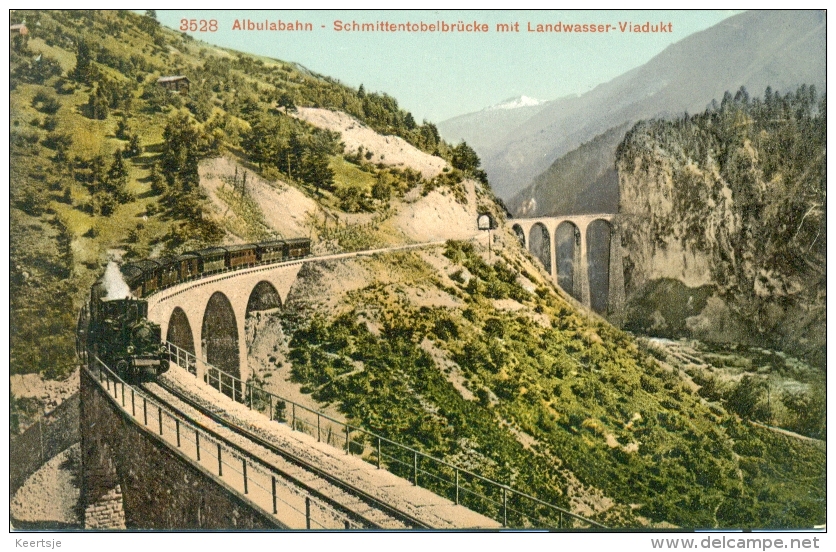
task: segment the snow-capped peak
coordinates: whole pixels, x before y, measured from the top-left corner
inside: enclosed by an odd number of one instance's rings
[[[522,96],[507,99],[495,105],[485,108],[485,110],[510,109],[515,109],[517,108],[535,106],[545,102],[544,101],[522,95]]]

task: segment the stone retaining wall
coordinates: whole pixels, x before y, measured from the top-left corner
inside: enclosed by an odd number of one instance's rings
[[[166,530],[189,529],[273,529],[282,528],[277,521],[216,479],[200,466],[194,464],[159,438],[154,432],[132,421],[100,386],[85,368],[81,374],[80,426],[82,439],[82,499],[89,528],[101,528],[105,524],[121,524],[128,529],[155,529]],[[124,518],[120,521],[119,506],[114,504],[121,504]]]

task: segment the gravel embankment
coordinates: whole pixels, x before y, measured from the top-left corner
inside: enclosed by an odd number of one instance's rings
[[[31,476],[12,498],[10,502],[10,512],[13,525],[20,527],[35,527],[43,529],[80,528],[81,524],[78,514],[78,503],[80,496],[78,485],[78,470],[80,466],[80,445],[76,444],[54,457]]]

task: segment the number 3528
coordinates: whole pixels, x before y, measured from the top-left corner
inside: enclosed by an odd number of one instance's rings
[[[212,20],[194,19],[181,19],[179,29],[180,31],[203,32],[214,32],[218,30],[218,24],[217,20],[211,19]]]

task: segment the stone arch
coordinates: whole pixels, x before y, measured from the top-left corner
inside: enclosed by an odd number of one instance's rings
[[[254,286],[248,299],[244,315],[244,338],[246,351],[261,350],[265,346],[273,346],[279,337],[275,332],[278,328],[279,335],[281,335],[281,324],[277,316],[282,304],[281,297],[275,286],[270,281],[262,280]]]
[[[612,224],[604,219],[597,219],[590,222],[586,229],[587,255],[587,267],[590,292],[590,305],[593,310],[599,313],[606,313],[608,309],[610,290],[610,273],[611,239],[613,232]]]
[[[548,229],[543,223],[537,222],[531,228],[529,235],[529,251],[541,261],[547,272],[552,273],[551,250],[551,241]]]
[[[521,244],[525,249],[526,245],[526,240],[525,233],[522,227],[518,224],[513,224],[512,229]]]
[[[254,287],[249,297],[246,309],[246,314],[256,311],[261,311],[275,309],[282,307],[281,297],[273,284],[263,279]]]
[[[239,352],[238,325],[232,304],[224,293],[217,291],[209,299],[204,314],[201,333],[201,342],[203,355],[207,363],[227,373],[239,378],[241,361]],[[223,391],[231,395],[231,391],[224,388]]]
[[[197,356],[195,346],[194,335],[187,315],[183,309],[178,306],[173,311],[169,319],[165,340],[190,354]],[[188,356],[179,354],[172,355],[171,360],[177,363],[191,372],[196,374],[196,364]]]
[[[557,284],[565,291],[577,299],[582,300],[579,291],[578,281],[580,276],[578,272],[581,268],[579,264],[580,252],[580,231],[577,225],[569,220],[563,220],[555,230],[555,240],[557,271]]]
[[[165,340],[194,355],[196,352],[194,340],[194,335],[188,317],[183,309],[178,306],[173,311],[169,319],[168,327]]]

